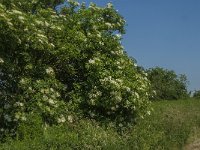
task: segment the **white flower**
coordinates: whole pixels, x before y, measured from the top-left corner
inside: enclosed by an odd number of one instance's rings
[[[72,3],[76,6],[77,6],[81,5],[76,1],[72,0],[67,0],[67,2]]]
[[[128,87],[126,87],[126,91],[129,92],[132,90]]]
[[[107,22],[107,23],[104,24],[108,26],[108,27],[112,27],[112,24]]]
[[[50,43],[50,46],[54,48],[56,46],[52,43]]]
[[[43,95],[43,100],[46,101],[48,100],[48,97],[45,95]]]
[[[22,21],[26,19],[22,16],[19,16],[18,19]]]
[[[138,64],[134,63],[134,66],[137,67],[137,65]]]
[[[54,89],[52,88],[49,89],[51,90],[49,91],[54,92]]]
[[[15,105],[16,106],[18,106],[23,107],[24,105],[24,104],[20,102],[16,102]]]
[[[148,113],[146,114],[151,115],[151,112],[149,111],[146,112]]]
[[[53,75],[54,73],[54,72],[53,68],[49,67],[46,69],[46,73],[50,75]]]
[[[56,97],[60,97],[60,94],[57,92],[55,93]]]
[[[3,132],[4,130],[5,129],[1,128],[0,131]]]
[[[20,118],[20,116],[18,112],[16,115],[15,113],[15,119],[19,120]]]
[[[122,35],[120,34],[116,34],[116,37],[120,39]]]
[[[139,99],[139,95],[136,91],[135,94],[135,95],[137,99]]]
[[[29,86],[28,91],[29,89],[32,93],[34,91],[31,86],[30,88]]]
[[[42,38],[48,38],[44,35],[42,34],[38,34],[36,35]]]
[[[47,26],[48,28],[49,24],[49,23],[45,21],[44,23],[46,27]]]
[[[18,14],[22,14],[22,12],[17,10],[13,10],[13,13]]]
[[[111,107],[111,110],[114,111],[117,109],[115,107]]]
[[[52,99],[50,99],[48,100],[49,104],[55,104],[54,100]]]
[[[113,6],[113,4],[112,3],[108,3],[107,6],[107,8],[112,8]]]
[[[59,123],[63,123],[67,121],[66,120],[64,116],[62,115],[61,114],[60,118],[57,119],[58,124]]]
[[[26,117],[24,116],[22,116],[21,119],[22,121],[26,121]]]
[[[94,64],[95,62],[95,60],[91,59],[89,61],[90,64]]]
[[[69,118],[67,118],[70,123],[74,122],[73,121],[73,118],[70,114],[68,117]]]
[[[116,99],[119,103],[122,99],[122,97],[120,96],[116,96]]]
[[[123,124],[121,123],[120,122],[119,127],[123,127]]]
[[[97,37],[101,38],[101,33],[99,33],[98,32]]]
[[[26,84],[26,79],[22,78],[20,81],[21,84]]]
[[[120,66],[116,66],[119,68],[117,69],[122,69],[122,67]]]
[[[0,59],[0,64],[3,63],[4,63],[4,61],[1,57]]]
[[[99,44],[103,46],[104,44],[104,43],[100,41]]]

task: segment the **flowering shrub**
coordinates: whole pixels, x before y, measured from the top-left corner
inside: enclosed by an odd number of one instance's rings
[[[105,7],[98,7],[92,3],[88,7],[75,1],[69,1],[64,5],[59,6],[59,13],[53,9],[58,3],[53,1],[49,3],[37,0],[31,1],[20,0],[0,3],[0,83],[0,124],[1,132],[14,131],[18,124],[27,120],[27,115],[35,113],[40,114],[45,122],[49,124],[63,123],[67,121],[73,123],[75,116],[85,116],[91,118],[103,120],[116,121],[119,126],[135,121],[135,117],[142,117],[146,114],[151,113],[147,110],[149,94],[149,82],[145,74],[137,71],[135,62],[127,56],[121,44],[121,37],[124,32],[125,21],[117,12],[110,3]]]

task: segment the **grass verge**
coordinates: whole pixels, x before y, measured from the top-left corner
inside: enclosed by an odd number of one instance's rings
[[[38,127],[32,125],[32,123],[22,125],[19,129],[19,135],[15,140],[8,138],[5,143],[0,143],[0,149],[7,150],[56,150],[79,149],[117,149],[121,150],[122,149],[127,150],[131,149],[138,150],[172,150],[187,149],[190,145],[192,143],[200,138],[200,100],[179,100],[177,101],[161,101],[153,102],[152,106],[154,110],[149,117],[139,121],[134,127],[122,135],[119,135],[113,128],[100,126],[97,122],[90,120],[84,119],[77,123],[71,124],[67,124],[63,126],[55,126],[47,127],[46,130],[40,130],[40,122],[37,123]]]

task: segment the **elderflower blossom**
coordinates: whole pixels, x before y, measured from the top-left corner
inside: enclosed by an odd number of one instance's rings
[[[120,34],[116,34],[116,37],[120,39],[122,35]]]
[[[4,128],[1,128],[0,131],[3,132],[4,132]]]
[[[24,21],[26,19],[22,16],[20,16],[17,18],[21,21]]]
[[[80,5],[80,3],[76,1],[72,0],[66,0],[70,3],[73,3],[73,5],[78,6]]]
[[[42,34],[38,34],[36,35],[42,38],[48,38],[44,35]]]
[[[62,123],[66,122],[66,120],[64,116],[62,114],[57,120],[58,123]]]
[[[89,61],[90,64],[94,64],[95,62],[95,60],[91,59]]]
[[[23,107],[24,105],[24,104],[20,102],[16,102],[15,105],[16,106],[18,106]]]
[[[147,111],[147,115],[151,115],[151,112],[149,111]]]
[[[42,25],[43,23],[43,22],[39,20],[35,20],[35,23],[39,25]]]
[[[4,61],[1,57],[0,59],[0,64],[3,63],[4,63]]]
[[[21,16],[22,12],[17,10],[12,10],[12,12],[16,14],[20,14]]]
[[[52,99],[50,99],[48,100],[49,104],[53,104],[51,105],[55,104],[54,100]]]
[[[54,73],[54,72],[53,68],[49,67],[46,69],[46,73],[50,75],[53,75]]]
[[[126,91],[129,92],[132,90],[128,87],[126,87]]]
[[[107,6],[107,8],[112,8],[113,6],[113,4],[112,3],[108,3]]]
[[[22,121],[26,121],[26,117],[24,116],[22,116],[21,119]]]
[[[104,44],[104,43],[100,41],[99,44],[103,46]]]
[[[70,114],[67,118],[67,119],[71,124],[73,122],[73,118]]]
[[[112,24],[107,22],[107,23],[104,24],[107,25],[105,26],[112,27]]]

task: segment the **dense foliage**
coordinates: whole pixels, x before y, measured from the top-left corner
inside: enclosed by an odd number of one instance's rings
[[[56,12],[55,8],[60,1],[32,0],[0,0],[0,94],[0,131],[2,136],[6,133],[12,133],[14,134],[20,124],[27,121],[30,115],[36,114],[42,118],[44,125],[55,124],[68,122],[72,123],[78,118],[82,116],[99,120],[105,122],[115,122],[117,126],[121,127],[128,123],[134,122],[137,117],[141,117],[150,113],[147,107],[149,103],[149,81],[144,72],[138,72],[135,62],[127,56],[121,44],[121,36],[124,32],[125,21],[113,7],[110,3],[105,7],[98,7],[92,3],[88,7],[75,1],[70,0],[60,7],[60,12]]]
[[[151,88],[154,93],[153,100],[160,100],[158,99],[167,100],[171,100],[185,98],[189,96],[187,90],[187,84],[188,82],[186,76],[181,74],[182,75],[177,75],[174,71],[165,69],[158,67],[154,68],[152,68],[147,70],[148,76],[148,78],[151,82]]]

